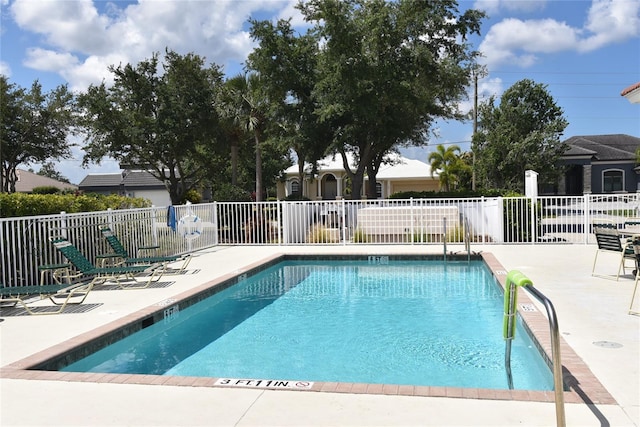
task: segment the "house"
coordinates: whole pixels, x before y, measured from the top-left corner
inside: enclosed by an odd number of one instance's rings
[[[61,190],[78,190],[77,186],[73,184],[63,182],[22,169],[16,169],[17,176],[16,187],[16,192],[25,193],[31,193],[35,187],[55,187]]]
[[[597,194],[635,192],[640,191],[640,169],[636,160],[636,152],[640,147],[640,138],[621,134],[607,135],[575,136],[565,141],[569,148],[561,157],[561,161],[567,168],[563,178],[559,184],[558,193],[562,195],[579,195],[591,193]]]
[[[629,102],[636,104],[640,104],[640,82],[638,82],[626,88],[621,92],[621,96],[622,96],[629,100]]]
[[[94,174],[89,174],[83,179],[79,185],[79,189],[88,193],[94,193],[107,195],[112,194],[126,195],[128,197],[144,198],[150,200],[153,206],[167,206],[171,205],[171,200],[168,191],[163,182],[159,180],[146,171],[132,171],[126,170],[120,173]]]
[[[313,200],[332,200],[346,198],[350,198],[348,180],[341,156],[328,156],[318,162],[317,173],[313,173],[312,165],[305,163],[303,180],[300,182],[297,163],[284,171],[284,179],[278,183],[278,198],[282,199],[295,194],[302,195]],[[431,167],[423,162],[397,155],[391,157],[391,163],[382,165],[377,175],[377,198],[385,198],[395,193],[405,191],[437,191],[439,187],[439,179],[437,173],[431,174]],[[349,155],[349,164],[351,168],[355,169],[353,157]],[[363,185],[363,194],[365,189]]]

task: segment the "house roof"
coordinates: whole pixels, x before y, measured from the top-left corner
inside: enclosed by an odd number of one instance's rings
[[[621,95],[622,96],[626,98],[632,103],[640,103],[640,82],[633,84],[622,90]]]
[[[88,174],[79,185],[80,189],[90,188],[94,189],[101,188],[116,188],[123,185],[129,188],[165,189],[163,182],[152,176],[149,172],[143,171],[132,171],[127,173]]]
[[[636,160],[636,151],[640,146],[640,138],[622,134],[613,134],[611,135],[575,136],[563,141],[570,147],[563,155],[563,157],[583,157],[587,156],[602,161],[625,160]]]
[[[79,186],[80,188],[87,187],[108,187],[119,186],[122,180],[122,175],[119,173],[110,173],[108,174],[89,174],[80,182]]]
[[[625,96],[630,93],[636,90],[640,89],[640,82],[638,82],[622,90],[621,95],[621,96]]]
[[[133,171],[127,174],[126,174],[123,180],[125,186],[130,187],[159,187],[164,189],[165,187],[164,183],[156,178],[151,173],[144,171]]]
[[[16,183],[16,192],[31,193],[33,189],[37,187],[52,186],[61,189],[72,189],[74,190],[78,188],[76,185],[62,182],[48,177],[39,175],[35,173],[20,169],[17,169],[18,180]]]
[[[391,163],[381,165],[377,175],[377,179],[404,179],[427,178],[437,178],[437,173],[431,174],[431,166],[418,160],[406,158],[400,155],[393,155],[388,157]],[[343,161],[340,155],[326,156],[318,162],[318,166],[319,172],[324,173],[329,172],[340,173],[344,171]],[[298,163],[284,170],[286,175],[298,175]],[[347,152],[348,164],[354,170],[356,163],[352,154]],[[312,171],[312,164],[305,163],[305,172],[308,173]]]
[[[404,157],[398,156],[397,162],[399,163],[387,165],[382,165],[377,175],[377,179],[401,179],[424,178],[432,178],[431,170],[431,166],[428,164],[415,159],[409,159]],[[434,178],[438,176],[437,171],[432,174]]]

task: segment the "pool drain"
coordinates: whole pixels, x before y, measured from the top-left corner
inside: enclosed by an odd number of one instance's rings
[[[599,347],[608,348],[622,348],[623,346],[622,344],[614,342],[606,341],[596,341],[598,342],[593,342],[593,344]]]

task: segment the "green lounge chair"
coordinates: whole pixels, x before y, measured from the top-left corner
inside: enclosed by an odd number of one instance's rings
[[[180,261],[184,261],[182,265],[178,270],[178,272],[184,271],[188,265],[191,259],[190,253],[186,255],[166,256],[134,257],[130,257],[128,253],[114,232],[107,226],[101,226],[100,231],[106,239],[113,252],[113,254],[100,255],[101,258],[117,258],[122,260],[121,264],[129,265],[148,264],[162,264],[166,267],[168,264]],[[158,248],[149,246],[148,246],[143,249]]]
[[[36,315],[40,315],[57,314],[63,312],[67,305],[78,305],[83,303],[93,286],[93,282],[72,285],[66,284],[43,285],[8,287],[0,283],[0,304],[13,303],[14,307],[20,304],[29,314]],[[42,300],[48,298],[58,308],[54,311],[35,311],[31,304]]]
[[[163,274],[166,267],[166,264],[140,265],[125,265],[109,267],[97,267],[90,262],[73,244],[63,237],[55,237],[50,240],[53,244],[63,255],[78,271],[78,276],[93,277],[90,283],[97,284],[113,280],[121,289],[138,289],[147,288],[154,280],[158,281]],[[149,279],[142,285],[133,287],[124,285],[120,282],[123,277],[138,282],[134,275],[141,273],[150,273]]]

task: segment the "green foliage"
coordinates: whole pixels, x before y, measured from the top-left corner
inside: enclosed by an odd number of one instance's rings
[[[463,242],[464,240],[464,229],[461,225],[456,225],[452,227],[448,226],[447,228],[446,235],[445,237],[447,242]]]
[[[511,190],[499,189],[484,189],[475,191],[465,190],[452,192],[416,191],[412,191],[398,192],[393,194],[388,197],[390,199],[409,199],[413,198],[415,199],[460,198],[491,197],[517,197],[522,195]]]
[[[0,74],[0,126],[2,130],[0,142],[0,191],[14,193],[17,179],[16,169],[20,164],[41,163],[49,159],[68,158],[71,154],[70,144],[66,140],[71,131],[76,121],[74,95],[64,86],[59,86],[47,93],[43,93],[41,84],[35,80],[29,91],[10,83],[6,76]]]
[[[202,198],[200,192],[199,192],[195,189],[190,189],[185,193],[183,203],[181,204],[186,204],[184,203],[188,202],[196,204],[201,202]]]
[[[240,187],[229,184],[221,184],[214,189],[213,199],[217,201],[232,202],[251,202],[252,200],[251,193],[245,190]]]
[[[567,147],[559,140],[568,123],[563,116],[563,110],[558,107],[544,85],[525,79],[516,83],[503,93],[498,106],[494,105],[496,100],[492,97],[486,102],[480,105],[478,110],[479,128],[473,139],[473,150],[476,155],[476,171],[481,185],[486,187],[505,188],[524,192],[524,171],[530,169],[539,173],[541,182],[556,182],[561,171],[559,159]]]
[[[52,186],[42,186],[40,187],[34,187],[32,190],[32,194],[56,194],[61,192],[61,191],[58,187]]]
[[[467,164],[459,157],[460,149],[457,145],[451,145],[445,149],[443,145],[439,144],[436,148],[436,151],[430,153],[428,159],[430,163],[432,176],[438,171],[440,186],[445,191],[449,191],[458,188],[461,180],[461,176],[468,168]]]
[[[71,183],[68,179],[56,170],[53,162],[45,162],[37,173],[38,175],[48,177],[56,180],[60,182]]]
[[[61,194],[48,194],[0,193],[0,212],[3,217],[15,217],[41,215],[53,214],[57,214],[63,211],[69,213],[101,211],[109,209],[124,209],[150,207],[151,203],[148,200],[139,198],[131,198],[115,195],[107,195],[109,196],[91,194],[83,195]]]
[[[84,162],[99,161],[107,155],[122,163],[145,168],[158,179],[166,183],[173,204],[179,204],[188,190],[199,187],[206,178],[210,159],[219,137],[218,116],[216,108],[216,92],[222,84],[222,71],[218,65],[205,66],[205,60],[196,54],[181,55],[167,49],[161,67],[157,54],[134,66],[129,64],[108,67],[114,77],[114,84],[109,87],[104,83],[98,86],[91,85],[85,93],[79,96],[79,104],[83,109],[84,125],[87,135]]]
[[[276,26],[252,22],[252,36],[260,41],[260,53],[250,57],[250,65],[266,76],[280,82],[279,96],[288,101],[294,111],[285,121],[287,126],[300,126],[304,137],[311,136],[309,121],[319,124],[320,133],[306,141],[305,149],[320,140],[330,143],[326,151],[343,154],[352,153],[359,163],[354,170],[346,170],[352,187],[351,194],[359,199],[366,172],[370,184],[367,188],[367,197],[375,198],[376,175],[386,156],[402,145],[423,145],[434,121],[439,118],[461,118],[457,110],[458,101],[465,97],[469,78],[469,66],[477,55],[471,49],[466,37],[479,32],[483,13],[472,9],[460,15],[455,1],[418,2],[414,0],[385,1],[381,0],[310,0],[297,5],[303,16],[312,26],[301,38],[294,37],[289,26],[281,22]],[[311,149],[301,151],[299,159],[308,160],[315,152]],[[294,42],[306,36],[311,42]]]
[[[310,228],[307,237],[307,243],[337,243],[339,240],[339,233],[337,233],[333,230],[330,230],[326,227],[322,225],[316,224]]]
[[[287,196],[286,196],[285,200],[288,201],[309,201],[312,200],[308,198],[308,197],[300,195],[301,194],[291,194]]]
[[[364,232],[365,231],[360,228],[356,228],[354,232],[353,237],[352,239],[353,243],[367,243],[371,240],[369,235]]]

